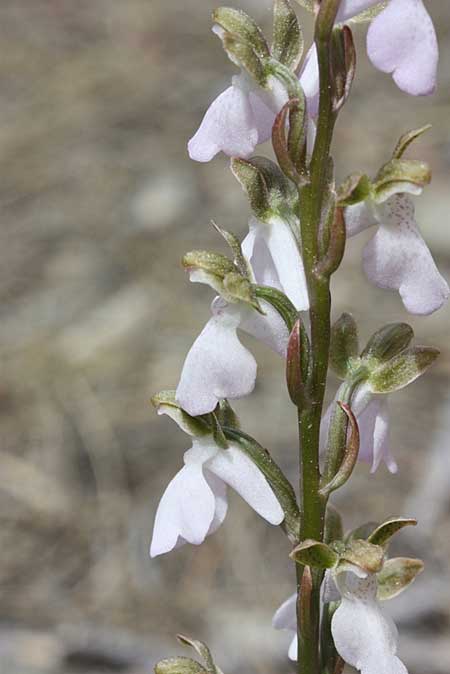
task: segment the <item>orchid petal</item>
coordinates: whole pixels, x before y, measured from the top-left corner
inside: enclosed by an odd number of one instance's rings
[[[229,449],[220,451],[207,463],[206,467],[236,491],[260,515],[270,523],[277,525],[283,521],[284,513],[268,482],[257,466],[236,446],[230,445]]]
[[[297,661],[298,657],[298,638],[296,633],[293,638],[289,647],[288,654],[289,659],[292,661]]]
[[[364,269],[370,281],[379,287],[398,290],[406,308],[410,313],[424,315],[432,313],[441,307],[449,296],[449,287],[437,268],[430,252],[419,231],[414,215],[414,206],[409,196],[398,194],[387,201],[379,216],[382,221],[375,235],[365,248],[363,258]]]
[[[207,535],[215,514],[215,497],[203,474],[202,465],[193,463],[185,466],[178,472],[169,484],[162,497],[157,510],[150,550],[151,558],[172,550],[180,539],[198,545],[202,543]]]
[[[258,137],[257,144],[260,144],[270,139],[272,134],[272,129],[275,119],[276,113],[269,107],[265,103],[260,96],[250,90],[249,95],[249,99],[253,114]]]
[[[191,159],[201,162],[209,162],[220,150],[229,156],[249,157],[258,143],[258,130],[256,124],[254,112],[248,94],[238,86],[232,85],[216,98],[208,109],[197,131],[188,144],[189,155]]]
[[[369,28],[367,38],[367,48],[369,57],[375,67],[384,72],[391,73],[394,80],[400,89],[412,95],[428,95],[433,93],[436,86],[437,68],[439,56],[437,38],[432,21],[423,4],[422,0],[392,0],[386,8],[372,23]]]
[[[283,603],[277,610],[273,616],[272,623],[273,628],[277,630],[290,630],[296,632],[297,628],[297,616],[296,612],[297,602],[297,594],[295,593],[286,600]]]
[[[362,672],[360,674],[408,674],[404,664],[396,657],[398,636],[397,631],[392,621],[382,610],[376,600],[377,585],[375,576],[371,575],[364,579],[358,579],[353,573],[340,574],[337,579],[342,598],[341,603],[333,616],[331,628],[334,641],[337,651],[346,662]]]
[[[224,304],[219,297],[213,303],[213,315],[190,349],[185,361],[176,393],[177,399],[183,409],[193,416],[204,414],[213,411],[220,399],[227,398],[234,399],[250,394],[255,385],[257,366],[254,357],[241,343],[237,337],[236,330],[241,320],[241,312],[238,307]]]
[[[379,4],[380,0],[342,0],[336,19],[336,23],[343,23],[364,11],[377,4]]]
[[[288,328],[278,312],[271,304],[264,300],[260,300],[260,305],[266,315],[262,315],[254,310],[249,310],[239,326],[243,330],[265,344],[274,351],[283,357],[286,356],[289,334]]]
[[[348,206],[345,210],[345,216],[346,232],[348,237],[354,236],[368,228],[378,223],[372,209],[368,206],[366,202],[361,202],[354,205]]]
[[[309,304],[307,286],[303,263],[297,242],[288,222],[279,217],[273,217],[269,223],[264,223],[253,216],[250,221],[250,228],[259,228],[270,252],[282,286],[285,293],[298,310],[308,310]]]
[[[390,452],[389,443],[389,421],[388,406],[386,398],[374,397],[362,412],[357,417],[360,433],[360,443],[359,460],[371,465],[371,473],[375,472],[383,460],[391,473],[396,473],[398,469],[397,465]]]
[[[341,597],[333,577],[333,572],[329,569],[327,569],[324,575],[324,579],[321,588],[322,595],[322,599],[323,603],[328,603],[335,602],[339,601]]]
[[[243,254],[250,264],[253,272],[255,283],[275,288],[281,291],[282,287],[279,277],[262,232],[263,226],[256,218],[252,218],[250,222],[249,232],[242,242],[241,246]]]
[[[214,494],[215,500],[215,510],[213,519],[211,523],[207,534],[208,536],[214,533],[222,524],[226,516],[228,508],[227,493],[227,487],[225,483],[205,468],[204,471],[204,476]]]
[[[301,86],[307,99],[307,110],[310,117],[316,117],[318,113],[319,101],[319,69],[317,51],[316,47],[314,44],[309,50],[305,58],[303,68],[299,80]]]

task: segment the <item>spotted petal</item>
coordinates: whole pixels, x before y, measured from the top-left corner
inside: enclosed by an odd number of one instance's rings
[[[243,397],[253,390],[256,378],[257,365],[253,356],[239,341],[236,330],[241,320],[241,308],[231,305],[226,305],[219,297],[213,303],[213,315],[194,343],[186,358],[176,393],[177,399],[183,409],[193,416],[204,414],[213,411],[220,399],[226,398],[233,399]]]
[[[428,95],[433,93],[436,86],[437,68],[439,56],[437,38],[432,21],[423,4],[422,0],[391,0],[386,9],[373,21],[368,30],[367,41],[368,55],[375,67],[384,72],[392,74],[394,80],[400,89],[412,95]]]
[[[377,232],[365,248],[363,258],[364,269],[369,279],[376,285],[382,288],[398,290],[406,308],[410,313],[424,315],[431,314],[442,306],[449,296],[449,287],[437,268],[430,252],[419,231],[414,215],[414,206],[410,197],[399,193],[388,200],[379,216],[380,223]]]

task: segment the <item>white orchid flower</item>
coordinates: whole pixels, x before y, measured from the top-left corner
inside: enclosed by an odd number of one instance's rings
[[[360,436],[360,445],[358,460],[369,465],[371,473],[375,473],[383,461],[391,473],[397,473],[398,467],[396,462],[391,453],[389,439],[389,408],[387,395],[376,394],[372,393],[367,385],[360,385],[352,398],[351,409],[357,420]],[[321,438],[320,445],[322,451],[326,448],[328,433],[332,416],[336,406],[336,400],[340,400],[340,392],[338,391],[334,400],[326,410],[321,423]]]
[[[331,572],[327,569],[321,589],[323,603],[336,602],[340,603],[332,618],[331,629],[337,652],[346,662],[365,674],[407,674],[406,668],[396,656],[398,640],[398,632],[392,620],[385,612],[377,598],[377,575],[370,574],[353,564],[347,564],[344,571]],[[288,654],[290,659],[295,661],[302,656],[298,652],[296,605],[297,597],[295,593],[285,601],[276,612],[273,618],[273,627],[291,632],[293,637]]]
[[[449,297],[449,286],[439,272],[428,248],[422,237],[415,219],[413,202],[407,194],[399,193],[391,195],[385,202],[377,203],[371,199],[346,208],[345,215],[347,234],[351,237],[369,227],[377,225],[378,229],[366,246],[363,255],[363,264],[364,270],[370,281],[379,287],[398,291],[407,310],[412,314],[427,315],[439,309]],[[420,193],[420,189],[410,185],[414,193]]]
[[[256,146],[270,139],[275,118],[288,100],[288,96],[285,89],[275,77],[269,77],[267,88],[263,88],[251,79],[244,71],[232,78],[232,84],[212,102],[205,114],[199,128],[188,144],[188,151],[191,159],[201,162],[207,162],[213,159],[217,153],[222,152],[228,156],[246,158],[252,155]],[[318,99],[318,69],[316,50],[309,50],[299,81],[307,97],[309,114],[314,117],[317,113]],[[308,126],[308,142],[312,144],[315,132],[314,124],[310,122]]]
[[[217,296],[211,306],[213,315],[189,351],[184,364],[176,394],[180,405],[190,414],[195,416],[211,412],[216,406],[218,401],[223,398],[236,399],[250,394],[255,385],[257,365],[253,356],[238,338],[237,329],[241,329],[264,343],[285,358],[289,335],[287,327],[278,313],[268,302],[261,299],[260,303],[265,315],[261,314],[244,302],[230,303]],[[296,307],[302,309],[308,306],[307,286],[302,263],[297,243],[288,223],[280,219],[269,225],[253,217],[250,221],[250,230],[242,245],[243,253],[247,259],[255,283],[271,286],[284,291]],[[198,277],[193,273],[190,280],[205,282],[204,276]]]
[[[241,450],[238,445],[232,444],[226,449],[222,449],[215,443],[212,435],[193,438],[192,447],[184,455],[184,466],[170,482],[161,499],[156,514],[150,552],[151,558],[163,554],[185,543],[200,545],[207,536],[215,532],[224,520],[227,510],[227,485],[231,486],[254,510],[271,524],[278,525],[284,520],[284,513],[267,480],[254,463]]]
[[[331,629],[336,649],[340,656],[349,664],[364,674],[407,674],[407,669],[396,655],[398,643],[398,631],[390,616],[385,612],[377,598],[377,579],[375,574],[370,574],[355,566],[350,570],[335,574],[335,581],[341,597],[340,603],[332,618]]]
[[[399,88],[410,95],[431,95],[436,87],[437,71],[439,52],[435,28],[422,0],[390,0],[385,8],[372,21],[367,32],[367,53],[372,63],[378,70],[390,74]],[[342,0],[336,20],[337,23],[345,23],[356,17],[362,12],[380,4],[380,0]]]

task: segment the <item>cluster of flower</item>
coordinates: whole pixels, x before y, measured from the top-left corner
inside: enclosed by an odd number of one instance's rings
[[[256,146],[270,138],[277,116],[293,96],[272,68],[260,82],[248,64],[211,105],[188,147],[191,158],[201,162],[210,161],[220,150],[232,158],[232,171],[248,194],[253,213],[249,222],[249,232],[241,244],[233,235],[217,228],[232,248],[234,259],[198,250],[186,255],[183,261],[192,281],[209,284],[217,294],[211,305],[212,316],[188,353],[176,392],[163,393],[153,399],[159,413],[171,415],[192,438],[192,446],[184,455],[184,466],[167,487],[158,507],[150,553],[155,557],[187,542],[199,545],[223,523],[227,509],[226,489],[229,484],[267,521],[278,526],[285,518],[285,511],[265,474],[230,434],[224,436],[222,419],[233,414],[226,401],[246,396],[254,389],[257,367],[254,357],[238,338],[238,329],[247,332],[286,359],[290,329],[264,289],[277,293],[298,313],[309,310],[308,287],[302,256],[298,212],[292,205],[296,197],[288,181],[260,159],[249,160]],[[417,226],[411,195],[418,195],[431,178],[426,164],[403,159],[403,152],[420,131],[401,138],[390,159],[373,179],[361,174],[351,176],[341,193],[347,237],[376,225],[376,232],[363,251],[363,267],[369,279],[379,287],[398,291],[406,309],[412,314],[430,314],[441,307],[450,293]],[[347,542],[345,550],[327,549],[322,597],[324,605],[333,606],[332,634],[339,655],[365,673],[405,674],[406,668],[395,655],[397,640],[395,628],[380,607],[377,598],[384,583],[378,578],[388,562],[367,565],[367,558],[384,543],[372,531],[362,555]],[[335,368],[345,381],[343,387],[352,381],[351,408],[359,426],[360,442],[359,459],[370,463],[374,472],[383,460],[392,473],[398,469],[389,449],[386,394],[401,388],[415,380],[435,358],[434,350],[408,349],[413,333],[402,323],[378,331],[361,354],[356,340]],[[368,56],[377,69],[390,73],[401,90],[413,95],[428,95],[435,90],[438,49],[434,26],[421,0],[391,0],[380,5],[379,0],[342,0],[336,21],[341,24],[371,16],[367,39]],[[313,147],[319,104],[319,73],[317,51],[312,45],[297,76],[297,62],[293,68],[307,103],[307,151]],[[276,613],[273,626],[297,632],[296,597],[290,598]],[[242,67],[242,59],[237,58],[219,11],[214,29],[232,60]],[[336,406],[334,402],[322,419],[321,444],[324,450]],[[347,314],[334,327],[334,336],[357,332]],[[251,24],[256,52],[268,59],[267,43]],[[410,563],[399,571],[392,559],[398,577],[414,578]],[[303,549],[298,552],[297,561],[309,564]],[[297,659],[296,637],[290,649],[290,657]],[[341,386],[335,400],[343,400],[345,391]],[[298,0],[311,9],[315,6],[308,0]],[[387,590],[384,599],[396,593]]]

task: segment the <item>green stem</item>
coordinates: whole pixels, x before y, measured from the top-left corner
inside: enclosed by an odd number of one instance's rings
[[[329,155],[335,121],[332,100],[332,84],[330,80],[330,52],[332,31],[340,0],[323,0],[316,20],[315,39],[318,56],[320,80],[320,92],[319,113],[316,139],[310,165],[310,183],[300,189],[300,214],[302,249],[310,303],[311,349],[313,356],[313,363],[309,389],[310,405],[298,413],[300,450],[301,540],[312,538],[322,541],[326,503],[319,494],[320,484],[319,449],[320,427],[328,366],[330,335],[330,318],[331,304],[328,277],[321,277],[314,272],[319,258],[319,236],[324,195],[326,191],[329,168]],[[320,604],[320,574],[313,574],[310,610],[302,615],[298,627],[299,651],[298,668],[299,674],[320,674],[319,650]]]

